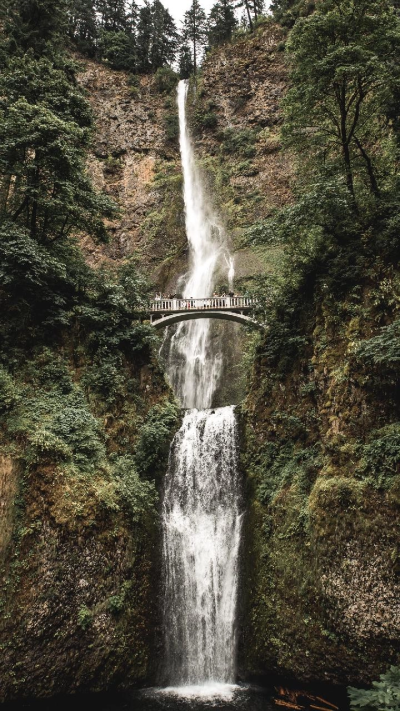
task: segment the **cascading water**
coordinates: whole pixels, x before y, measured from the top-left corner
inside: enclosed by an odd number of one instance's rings
[[[238,497],[239,481],[236,446],[236,423],[233,406],[209,411],[190,410],[186,415],[172,446],[163,507],[164,555],[166,578],[165,612],[166,652],[169,683],[175,685],[199,685],[211,682],[233,683],[235,675],[235,653],[236,631],[235,622],[238,561],[241,521]]]
[[[214,211],[206,197],[200,172],[197,166],[186,119],[187,82],[181,81],[178,86],[178,103],[180,134],[180,147],[184,184],[185,223],[190,255],[189,273],[184,278],[183,294],[185,298],[199,298],[212,296],[218,268],[225,267],[223,257],[227,258],[230,272],[230,279],[233,280],[233,259],[228,255],[223,229]],[[210,344],[210,322],[207,318],[181,323],[177,328],[169,344],[168,373],[174,389],[185,408],[208,408],[212,406],[212,399],[221,373],[222,359],[220,354],[212,352]]]
[[[187,410],[182,426],[171,445],[162,509],[165,589],[164,602],[165,658],[164,681],[170,686],[187,688],[232,683],[235,679],[236,615],[238,560],[241,523],[240,504],[240,486],[237,459],[237,428],[233,406],[209,410],[220,374],[222,359],[213,349],[210,337],[210,324],[207,318],[181,324],[170,341],[169,374],[177,394],[185,408],[203,408]],[[187,84],[181,81],[178,87],[181,153],[183,170],[186,225],[190,254],[190,267],[184,290],[184,297],[211,297],[218,267],[227,266],[229,283],[233,283],[234,269],[233,260],[227,251],[221,227],[207,201],[196,164],[186,121]]]

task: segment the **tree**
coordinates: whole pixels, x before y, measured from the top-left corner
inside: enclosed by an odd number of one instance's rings
[[[58,39],[66,34],[68,25],[67,0],[17,0],[13,2],[6,0],[1,4],[0,17],[9,45],[10,51],[26,51],[31,50],[37,57],[46,52],[52,51]]]
[[[275,20],[285,26],[292,27],[299,16],[306,16],[315,10],[315,0],[272,0],[269,8],[272,13]]]
[[[320,165],[324,164],[334,170],[337,164],[343,173],[350,196],[355,202],[355,171],[359,174],[362,167],[371,191],[376,197],[379,193],[377,164],[378,155],[374,148],[388,106],[398,84],[397,59],[400,47],[400,33],[395,11],[388,0],[321,0],[310,17],[298,20],[291,33],[288,48],[291,64],[291,87],[286,98],[286,126],[284,130],[285,142],[300,152],[310,146]]]
[[[36,59],[30,53],[10,58],[0,78],[0,93],[3,98],[0,110],[0,175],[1,213],[3,218],[26,228],[31,238],[43,243],[65,238],[78,229],[82,229],[99,237],[104,237],[104,228],[101,216],[109,203],[95,192],[86,173],[85,162],[86,153],[91,137],[92,120],[90,106],[70,78],[73,74],[73,65],[66,59],[62,68],[55,67],[48,58]]]
[[[244,8],[246,13],[249,28],[252,33],[254,26],[254,22],[257,22],[259,16],[262,12],[265,4],[264,0],[233,0],[234,8]]]
[[[68,16],[69,20],[68,33],[70,38],[77,46],[80,51],[90,56],[95,53],[95,45],[97,37],[97,31],[96,14],[93,0],[71,0],[68,7]]]
[[[96,0],[96,11],[99,16],[99,24],[103,30],[115,32],[121,31],[125,31],[127,27],[127,15],[124,0]]]
[[[212,47],[231,40],[233,30],[237,27],[237,22],[234,11],[229,1],[230,0],[219,0],[212,8],[208,20],[208,37],[209,45]]]
[[[189,10],[185,13],[183,23],[183,39],[185,43],[189,43],[192,49],[193,67],[193,73],[196,74],[200,54],[205,45],[207,34],[207,25],[206,14],[200,5],[198,0],[192,0],[192,4]]]
[[[146,0],[144,4],[139,10],[136,44],[137,50],[137,64],[138,72],[145,73],[149,73],[151,70],[150,54],[152,35],[152,16],[150,3]]]
[[[154,0],[151,10],[152,22],[152,32],[150,52],[150,63],[153,72],[160,68],[170,64],[174,61],[178,46],[178,33],[173,19],[168,10],[162,4],[159,0]]]
[[[179,59],[179,75],[181,79],[187,79],[193,74],[194,68],[191,51],[189,45],[184,43],[180,48]]]

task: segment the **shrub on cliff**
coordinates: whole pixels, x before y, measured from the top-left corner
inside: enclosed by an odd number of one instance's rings
[[[372,683],[372,688],[367,690],[359,689],[352,687],[348,688],[351,709],[358,711],[362,709],[366,711],[400,711],[400,667],[391,666],[389,670],[380,676],[380,680]]]

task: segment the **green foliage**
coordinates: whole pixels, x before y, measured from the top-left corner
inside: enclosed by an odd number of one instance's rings
[[[355,351],[358,358],[366,362],[367,364],[382,367],[391,368],[395,367],[400,361],[400,319],[396,319],[392,324],[382,328],[380,333],[376,336],[370,339],[364,341],[358,344]]]
[[[154,481],[148,481],[140,479],[137,469],[137,457],[130,455],[123,455],[113,459],[113,476],[116,482],[117,491],[122,503],[126,508],[133,523],[138,523],[144,516],[149,514],[154,516],[156,512],[155,509],[158,497]],[[169,437],[172,433],[169,429]]]
[[[43,243],[63,239],[78,230],[83,230],[101,239],[106,238],[102,217],[112,213],[111,203],[103,196],[96,193],[86,173],[85,159],[91,136],[92,119],[89,104],[73,80],[74,65],[62,57],[57,57],[57,64],[46,58],[36,59],[29,53],[23,56],[9,57],[0,79],[0,93],[6,97],[0,108],[0,208],[3,218],[28,231],[31,238]]]
[[[120,70],[135,71],[137,66],[136,47],[134,38],[129,34],[123,31],[110,31],[100,30],[97,45],[98,58],[109,65],[112,69]]]
[[[179,119],[176,111],[168,113],[164,115],[164,124],[166,139],[171,142],[175,142],[179,136]]]
[[[123,596],[119,595],[114,595],[109,598],[107,602],[107,606],[109,611],[115,616],[117,616],[123,611],[125,603]]]
[[[350,700],[350,708],[356,710],[364,709],[367,711],[400,711],[400,667],[391,666],[385,673],[380,675],[380,680],[372,683],[372,688],[367,690],[348,687],[348,693]]]
[[[168,455],[171,436],[178,424],[179,411],[178,407],[170,402],[166,402],[165,405],[158,404],[151,408],[144,423],[141,428],[140,437],[135,450],[135,461],[137,469],[141,476],[152,479],[157,478],[163,471]]]
[[[315,4],[314,0],[272,0],[270,7],[271,12],[273,13],[274,19],[285,27],[292,27],[298,18],[303,16],[307,16],[315,10]]]
[[[176,88],[179,78],[177,74],[171,68],[167,67],[161,67],[156,70],[155,76],[155,86],[157,91],[162,94],[169,94]]]
[[[78,625],[85,631],[91,627],[93,620],[93,614],[87,606],[83,606],[78,610],[77,621]]]
[[[341,173],[353,200],[361,200],[365,190],[377,197],[385,186],[385,180],[394,170],[393,159],[387,154],[385,166],[379,160],[376,145],[386,132],[384,117],[387,105],[397,94],[399,74],[394,64],[400,47],[400,34],[397,17],[390,2],[374,0],[367,4],[362,0],[347,1],[323,0],[310,17],[298,21],[293,28],[287,45],[291,68],[291,87],[285,100],[286,120],[283,131],[284,140],[299,153],[305,169],[310,172],[312,159],[317,162],[314,170],[321,166]],[[304,161],[306,148],[309,160]]]
[[[44,54],[51,54],[55,46],[60,40],[66,31],[68,22],[68,0],[5,0],[0,7],[0,18],[4,24],[5,34],[9,39],[11,51],[20,48],[23,52],[32,51],[38,58]]]
[[[362,474],[363,477],[367,477],[376,488],[388,488],[400,472],[400,423],[398,422],[386,426],[382,429],[371,431],[368,443],[363,446],[361,450],[361,457],[359,465],[357,468],[357,474]]]
[[[179,56],[179,75],[180,79],[189,79],[192,74],[193,74],[194,68],[190,47],[187,43],[183,43],[180,49]]]
[[[0,415],[5,412],[11,410],[18,400],[18,390],[14,380],[4,367],[0,365]]]
[[[233,128],[229,128],[224,130],[222,138],[223,140],[221,147],[222,153],[238,155],[248,158],[254,157],[256,150],[254,145],[257,135],[257,131],[250,129],[246,129],[238,130]]]
[[[183,30],[182,37],[185,45],[190,45],[191,49],[191,55],[193,66],[193,73],[196,74],[197,69],[199,62],[199,57],[206,43],[207,37],[207,20],[206,15],[198,0],[192,0],[189,10],[185,12],[183,22]]]
[[[237,26],[237,21],[234,10],[229,0],[218,0],[211,9],[208,19],[208,40],[210,47],[217,46],[223,43],[231,40],[233,32]]]
[[[322,465],[321,455],[318,447],[297,449],[293,441],[293,432],[285,427],[285,435],[288,440],[284,445],[268,441],[260,451],[261,457],[254,470],[257,477],[258,484],[257,497],[264,504],[271,503],[276,495],[286,487],[294,487],[306,500],[317,477],[318,472]]]
[[[209,110],[203,111],[200,109],[195,112],[194,119],[195,125],[198,130],[209,129],[215,129],[218,124],[218,116],[213,110]]]

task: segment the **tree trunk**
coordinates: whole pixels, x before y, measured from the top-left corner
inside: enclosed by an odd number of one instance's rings
[[[380,197],[380,191],[378,186],[373,168],[372,162],[362,145],[354,134],[354,140],[366,164],[369,178],[370,182],[371,191],[376,197]]]
[[[252,33],[254,28],[253,22],[251,17],[251,13],[249,4],[249,0],[245,0],[245,6],[247,13],[250,30]]]

